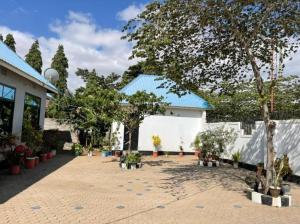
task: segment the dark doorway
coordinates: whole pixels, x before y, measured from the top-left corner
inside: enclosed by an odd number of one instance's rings
[[[132,144],[131,150],[137,151],[138,149],[138,142],[139,132],[139,128],[137,128],[133,131],[132,136],[132,141],[131,146]],[[123,146],[123,150],[128,150],[129,142],[128,143],[129,137],[129,133],[127,128],[125,126],[124,131],[124,137]]]

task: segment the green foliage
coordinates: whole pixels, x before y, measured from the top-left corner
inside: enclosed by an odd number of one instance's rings
[[[43,142],[43,135],[42,131],[38,130],[32,126],[31,120],[29,118],[30,116],[28,115],[29,111],[25,111],[24,115],[22,133],[22,137],[21,135],[22,142],[25,142],[28,147],[32,150],[34,154],[41,150],[41,148],[40,148]]]
[[[0,34],[0,41],[4,42],[3,41],[3,36],[4,35]]]
[[[59,45],[57,50],[56,53],[52,59],[51,68],[55,69],[58,73],[59,74],[59,78],[55,85],[58,89],[59,96],[57,97],[61,98],[66,93],[67,89],[67,84],[68,72],[67,70],[69,66],[68,64],[68,60],[64,52],[64,48],[63,45]]]
[[[72,150],[73,150],[76,156],[78,156],[82,155],[83,151],[83,146],[82,145],[78,143],[74,143],[72,146]]]
[[[199,135],[198,134],[195,138],[193,144],[192,142],[192,146],[193,146],[195,151],[199,151],[200,149],[201,140]]]
[[[234,162],[239,162],[240,161],[242,156],[240,151],[238,151],[232,154],[232,158]]]
[[[111,123],[115,118],[118,113],[120,113],[120,104],[122,97],[114,87],[117,79],[117,75],[113,74],[107,77],[100,76],[94,71],[96,70],[89,71],[85,69],[80,69],[75,73],[79,76],[82,77],[86,84],[87,85],[76,90],[74,97],[70,97],[70,101],[66,110],[64,122],[71,124],[75,130],[80,130],[84,132],[86,137],[86,147],[90,142],[93,146],[102,144],[104,138],[106,133],[111,128]]]
[[[16,43],[12,34],[7,34],[6,38],[4,42],[9,48],[15,52],[16,52],[16,48],[15,45]]]
[[[133,164],[140,163],[141,161],[141,154],[139,153],[134,152],[136,153],[130,153],[126,155],[125,162],[127,165],[128,167],[128,164]]]
[[[289,159],[287,155],[286,154],[281,158],[277,158],[275,161],[275,171],[276,173],[280,173],[280,176],[284,178],[285,177],[292,174],[293,173],[291,168],[289,164]],[[281,169],[281,162],[283,167]]]
[[[235,142],[237,135],[234,131],[233,129],[229,130],[224,129],[224,127],[219,127],[219,128],[208,130],[199,134],[200,142],[202,151],[204,158],[211,157],[220,157],[221,154],[226,150],[226,146],[227,146]]]
[[[32,45],[28,53],[25,57],[26,62],[30,65],[37,71],[41,74],[42,72],[42,67],[43,65],[41,53],[39,47],[39,43],[37,39]]]

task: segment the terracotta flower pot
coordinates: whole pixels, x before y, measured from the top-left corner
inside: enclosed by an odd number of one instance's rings
[[[16,175],[20,173],[20,166],[18,165],[12,165],[10,168],[10,172],[12,175]]]
[[[25,167],[28,169],[33,169],[35,166],[35,157],[27,157],[25,161]]]
[[[39,157],[35,157],[35,165],[36,167],[39,163]]]
[[[281,190],[281,188],[279,187],[275,188],[274,186],[270,186],[269,190],[272,197],[279,197]]]
[[[115,157],[120,157],[121,153],[120,151],[115,151],[114,153]]]
[[[40,157],[40,162],[43,162],[47,161],[47,154],[45,153],[43,154],[41,154]]]
[[[52,157],[52,152],[47,152],[47,159],[51,159]]]
[[[153,151],[153,157],[156,157],[154,158],[158,157],[158,152],[157,151]]]
[[[179,152],[179,156],[182,157],[184,156],[184,153],[183,152]]]

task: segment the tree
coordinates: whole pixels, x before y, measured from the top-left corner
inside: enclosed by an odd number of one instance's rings
[[[30,65],[37,71],[41,74],[42,72],[42,67],[43,65],[41,53],[39,47],[39,43],[37,39],[32,45],[28,53],[25,57],[26,62]]]
[[[144,91],[139,91],[134,94],[129,96],[125,96],[126,104],[121,108],[118,119],[121,121],[128,130],[128,151],[131,152],[132,146],[132,134],[135,129],[139,127],[139,126],[145,118],[145,117],[156,114],[164,114],[165,110],[166,103],[163,103],[163,97],[158,97],[152,93],[147,93]]]
[[[4,35],[0,34],[0,41],[4,42],[3,41],[3,36]]]
[[[221,89],[220,83],[225,81],[232,85],[248,80],[254,80],[258,97],[259,106],[265,126],[267,141],[267,177],[264,191],[268,191],[274,172],[274,152],[273,137],[276,123],[270,119],[270,112],[268,106],[273,89],[276,84],[276,78],[270,81],[269,88],[265,88],[263,76],[268,72],[272,78],[274,74],[273,58],[274,52],[281,53],[281,63],[298,49],[299,43],[299,36],[300,24],[299,19],[300,11],[298,1],[232,1],[192,0],[166,0],[151,3],[146,8],[136,19],[132,20],[125,26],[126,38],[135,43],[132,57],[150,58],[160,65],[165,76],[176,81],[177,85],[182,83],[194,85],[200,88],[204,86],[216,89]]]
[[[110,130],[112,121],[115,120],[116,115],[120,110],[120,104],[122,97],[114,87],[115,80],[117,79],[115,74],[112,74],[106,77],[98,75],[95,70],[90,71],[86,69],[78,69],[76,74],[83,79],[87,86],[77,89],[75,95],[71,99],[65,109],[65,122],[73,125],[74,129],[81,131],[84,135],[86,147],[89,144],[93,146],[102,144],[102,141],[108,131]]]
[[[9,48],[15,52],[16,52],[16,48],[15,45],[16,43],[12,34],[7,34],[6,38],[4,42]]]
[[[57,50],[56,53],[52,59],[51,68],[55,69],[58,73],[59,75],[59,79],[55,84],[58,89],[59,97],[61,97],[66,93],[67,89],[67,85],[68,71],[67,72],[68,66],[68,60],[65,55],[63,45],[59,45]]]

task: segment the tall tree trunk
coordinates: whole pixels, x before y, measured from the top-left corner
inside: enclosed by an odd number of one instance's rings
[[[261,107],[262,115],[265,126],[267,141],[267,158],[266,171],[267,169],[266,181],[264,184],[265,188],[264,191],[265,195],[268,191],[271,183],[274,169],[274,151],[273,138],[276,125],[276,123],[275,122],[270,120],[270,116],[269,112],[267,96],[264,89],[264,85],[262,77],[261,77],[259,69],[253,57],[250,57],[250,60],[255,79]],[[251,55],[248,49],[246,49],[247,51],[248,56],[250,56]]]
[[[128,130],[128,152],[131,153],[132,141],[132,130]]]

